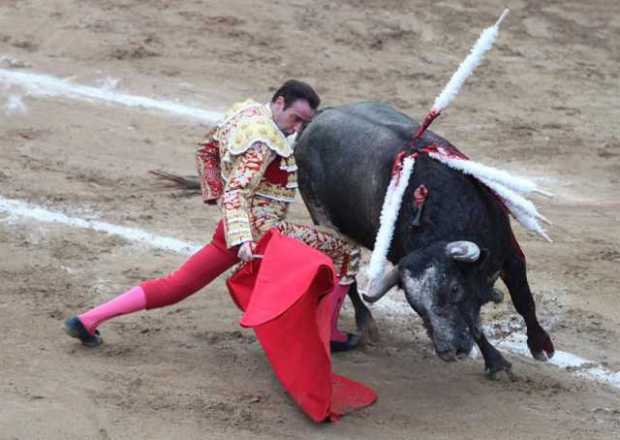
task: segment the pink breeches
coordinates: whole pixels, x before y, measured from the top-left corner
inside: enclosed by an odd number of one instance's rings
[[[196,292],[204,287],[217,277],[240,261],[237,256],[237,249],[226,249],[223,223],[219,222],[211,242],[194,254],[180,267],[175,271],[161,278],[145,281],[140,285],[145,293],[147,309],[162,307],[176,303]]]

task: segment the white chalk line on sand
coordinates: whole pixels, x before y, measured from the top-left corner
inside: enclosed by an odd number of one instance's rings
[[[60,211],[52,210],[19,200],[0,197],[0,212],[4,212],[9,215],[9,219],[28,219],[48,223],[55,223],[83,229],[89,229],[121,237],[131,242],[135,242],[159,249],[171,251],[184,255],[189,255],[200,249],[201,245],[190,243],[170,237],[154,234],[141,229],[116,225],[100,221],[88,220],[68,215]],[[556,351],[554,357],[548,361],[552,365],[569,370],[578,376],[596,381],[620,389],[620,372],[612,372],[598,363],[580,357],[569,352]],[[524,335],[511,334],[508,338],[495,342],[498,348],[513,353],[529,357],[529,352]],[[392,301],[386,311],[393,314],[396,310]],[[410,314],[410,309],[404,309],[402,313]],[[380,302],[374,308],[382,308]]]
[[[121,237],[129,241],[147,245],[154,248],[171,251],[185,255],[190,255],[200,249],[200,245],[186,242],[170,237],[163,236],[155,234],[136,228],[126,227],[100,221],[84,219],[70,216],[62,212],[51,210],[22,201],[13,199],[8,199],[0,196],[0,211],[6,212],[12,217],[29,219],[47,223],[56,223],[83,229],[89,229]]]
[[[594,380],[598,382],[607,384],[615,388],[620,389],[620,372],[613,372],[597,363],[568,352],[556,351],[553,357],[547,361],[552,365],[569,370],[579,377]],[[507,338],[500,341],[490,341],[496,345],[498,349],[507,351],[527,357],[531,355],[527,346],[526,336],[522,334],[512,334]]]
[[[201,121],[211,125],[222,118],[223,114],[177,103],[169,100],[158,100],[141,96],[130,95],[111,91],[109,87],[95,87],[75,84],[63,79],[43,74],[20,72],[0,68],[0,83],[6,87],[16,86],[24,89],[30,96],[41,97],[63,97],[92,102],[97,101],[122,105],[136,108],[152,109],[183,117]]]

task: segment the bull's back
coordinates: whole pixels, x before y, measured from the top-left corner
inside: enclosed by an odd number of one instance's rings
[[[298,139],[295,154],[298,163],[300,191],[315,221],[322,224],[331,224],[343,233],[352,237],[366,245],[373,242],[378,224],[378,217],[390,176],[391,162],[399,150],[406,148],[408,136],[415,128],[415,123],[385,104],[373,103],[360,103],[325,109],[315,118]]]
[[[405,115],[382,103],[358,103],[326,109],[317,116],[298,139],[295,154],[299,167],[300,191],[315,221],[321,224],[329,224],[368,248],[372,248],[379,225],[380,212],[391,175],[392,163],[398,152],[409,148],[411,137],[418,127],[417,123]],[[469,239],[479,242],[485,238],[476,237],[482,230],[487,237],[498,226],[497,221],[507,223],[505,215],[483,187],[468,177],[426,157],[420,157],[416,164],[413,177],[404,196],[393,249],[395,260],[408,248],[421,246],[438,239],[452,240]],[[416,215],[412,192],[422,183],[430,190],[421,227],[410,228],[410,220]],[[444,139],[428,131],[420,146],[432,143],[451,145]]]

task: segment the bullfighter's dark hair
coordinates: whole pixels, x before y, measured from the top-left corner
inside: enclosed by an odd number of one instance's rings
[[[283,96],[285,103],[285,110],[297,100],[301,99],[306,100],[312,109],[315,110],[320,106],[320,98],[314,89],[308,83],[292,79],[285,82],[274,94],[271,101],[274,103],[279,96]]]

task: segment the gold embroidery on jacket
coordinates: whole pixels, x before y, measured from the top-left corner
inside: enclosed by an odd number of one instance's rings
[[[331,257],[342,284],[352,283],[359,266],[361,252],[359,247],[336,232],[327,232],[315,226],[294,224],[285,221],[290,204],[295,199],[297,184],[297,168],[291,147],[274,122],[269,107],[249,100],[236,105],[227,113],[223,122],[210,132],[205,144],[214,141],[219,146],[221,173],[224,189],[219,201],[223,214],[227,247],[231,248],[246,241],[257,241],[271,228],[276,227],[282,234],[299,240]],[[280,169],[287,172],[287,181],[285,187],[267,181],[264,175],[268,166],[280,155]],[[203,161],[198,160],[200,176],[205,176]]]

